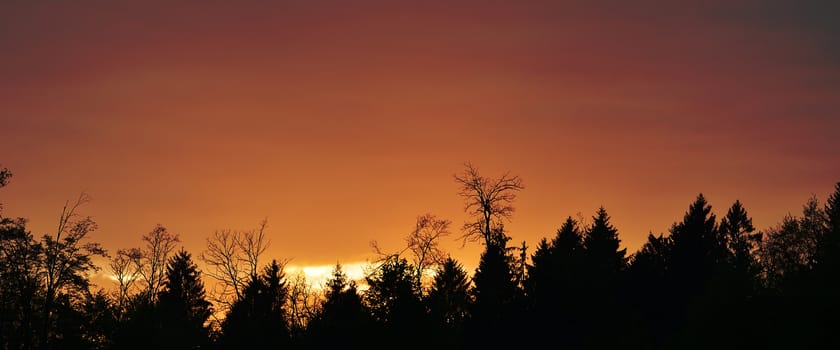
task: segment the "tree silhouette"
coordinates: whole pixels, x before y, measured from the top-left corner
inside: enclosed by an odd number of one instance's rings
[[[510,334],[512,329],[517,328],[514,323],[518,316],[517,303],[521,298],[520,290],[517,285],[513,262],[514,258],[509,254],[506,244],[509,238],[500,230],[504,229],[500,226],[492,236],[506,238],[490,240],[481,256],[478,267],[473,275],[473,303],[470,311],[471,317],[467,325],[467,332],[468,342],[477,346],[513,346],[514,336]]]
[[[580,297],[580,301],[586,305],[584,316],[586,331],[581,333],[588,347],[603,348],[612,348],[618,346],[622,320],[619,310],[622,284],[627,262],[626,249],[620,249],[620,242],[617,229],[610,223],[610,218],[604,207],[600,207],[593,218],[591,225],[587,228],[583,238],[583,262],[584,270],[581,281],[584,285],[583,293]]]
[[[39,341],[36,330],[42,325],[40,308],[42,304],[43,286],[42,272],[39,268],[43,250],[41,245],[26,228],[26,220],[19,218],[15,219],[1,218],[0,223],[0,304],[0,348],[17,349],[29,349],[43,346]]]
[[[108,294],[103,289],[95,293],[87,293],[79,308],[78,313],[82,320],[77,324],[69,323],[65,334],[78,334],[85,344],[77,348],[96,349],[109,349],[114,347],[112,343],[115,330],[117,326],[117,310]],[[60,346],[60,348],[68,349],[73,347],[67,346]]]
[[[412,273],[416,283],[422,286],[426,273],[441,263],[445,259],[446,253],[440,246],[440,239],[450,235],[449,226],[452,223],[448,220],[439,218],[433,214],[428,213],[417,217],[415,227],[405,239],[406,245],[403,249],[395,253],[386,253],[379,245],[376,241],[372,241],[371,245],[375,253],[379,256],[376,262],[380,264],[385,262],[389,259],[404,256],[404,253],[409,252],[411,261]]]
[[[307,327],[307,334],[304,347],[314,349],[334,349],[344,347],[354,349],[368,346],[373,335],[370,329],[371,325],[370,315],[364,306],[362,299],[357,290],[355,282],[348,279],[340,264],[336,264],[332,276],[325,285],[325,298],[322,309],[310,322]]]
[[[34,348],[49,349],[57,347],[59,339],[67,339],[62,316],[75,314],[85,293],[89,293],[88,274],[99,269],[93,262],[93,256],[105,256],[105,251],[98,243],[86,241],[88,233],[96,229],[96,223],[89,217],[78,217],[76,210],[87,201],[87,196],[83,193],[73,205],[68,202],[61,214],[56,235],[44,235],[39,243],[26,228],[26,220],[22,218],[15,219],[0,217],[0,286],[0,348]],[[4,168],[0,172],[0,187],[5,187],[12,173]]]
[[[777,294],[794,295],[810,294],[805,285],[814,268],[820,237],[823,233],[825,218],[825,213],[816,197],[812,196],[802,207],[802,217],[787,215],[779,224],[766,230],[763,235],[763,241],[758,253],[764,274],[764,279],[770,292]]]
[[[383,344],[394,344],[405,339],[416,339],[413,341],[420,341],[422,332],[427,324],[421,298],[420,286],[414,275],[414,269],[404,258],[394,255],[385,260],[369,274],[365,278],[369,288],[365,291],[363,298],[380,330],[379,341]]]
[[[161,320],[162,324],[160,336],[166,340],[164,347],[175,349],[204,348],[209,345],[209,331],[205,324],[211,313],[210,303],[206,300],[204,286],[200,278],[200,273],[191,259],[191,255],[182,249],[169,260],[166,269],[166,278],[163,289],[159,296],[159,307],[161,311]]]
[[[259,276],[252,276],[252,281],[244,288],[242,298],[232,305],[229,312],[222,323],[222,333],[220,343],[222,349],[264,349],[289,346],[291,341],[285,306],[288,292],[282,265],[274,259],[263,271]]]
[[[682,222],[676,223],[672,226],[671,233],[672,249],[671,247],[672,278],[678,293],[689,299],[697,295],[709,292],[709,284],[716,274],[721,263],[725,261],[725,247],[718,234],[715,214],[711,213],[711,208],[703,195],[699,194],[686,213]]]
[[[292,340],[302,341],[305,337],[308,323],[317,315],[322,305],[323,301],[321,292],[314,287],[307,279],[304,271],[299,271],[287,278],[287,286],[289,293],[287,304],[287,316],[289,320],[289,327],[291,334]]]
[[[720,223],[720,237],[725,240],[730,260],[730,268],[732,275],[729,282],[735,296],[743,298],[755,293],[758,287],[758,278],[760,274],[760,268],[755,258],[755,253],[761,240],[761,233],[753,233],[755,229],[752,224],[752,220],[740,202],[737,199]]]
[[[266,237],[267,220],[262,220],[258,228],[244,231],[232,230],[216,230],[212,236],[207,239],[207,249],[201,254],[200,259],[209,267],[207,275],[217,281],[216,287],[212,292],[213,301],[225,311],[243,296],[243,290],[253,276],[259,274],[259,259],[270,243]]]
[[[630,258],[628,291],[630,303],[629,302],[630,316],[626,333],[631,335],[629,342],[637,348],[646,348],[651,349],[662,348],[669,339],[675,324],[671,318],[673,301],[679,296],[662,293],[672,291],[666,278],[670,276],[672,239],[662,235],[654,236],[651,232],[648,236],[646,243]]]
[[[821,294],[828,296],[833,302],[835,308],[838,302],[834,300],[840,293],[840,181],[835,186],[835,191],[831,194],[827,200],[823,211],[825,220],[823,233],[818,236],[815,260],[816,276],[819,280],[817,287]]]
[[[610,218],[604,207],[600,207],[593,219],[592,225],[588,228],[583,239],[584,254],[587,266],[593,274],[594,279],[594,283],[615,283],[619,273],[623,272],[627,265],[626,249],[620,249],[620,242],[617,229],[609,222]]]
[[[577,221],[569,216],[550,241],[544,239],[540,242],[531,258],[532,264],[529,269],[526,287],[530,309],[532,337],[535,344],[546,341],[559,342],[573,346],[580,346],[583,309],[579,300],[583,294],[583,277],[584,270],[582,234]]]
[[[205,348],[209,346],[209,331],[205,323],[211,313],[210,304],[206,299],[204,287],[198,270],[189,253],[182,249],[169,259],[164,267],[162,286],[158,295],[138,294],[130,298],[124,319],[120,323],[114,335],[114,348],[125,349],[147,349],[151,348],[170,349]]]
[[[840,338],[834,333],[840,300],[840,181],[823,205],[812,195],[798,216],[787,215],[776,225],[758,232],[743,204],[737,199],[719,221],[701,192],[689,206],[682,219],[672,225],[668,234],[649,234],[645,243],[628,258],[617,229],[603,206],[591,217],[566,218],[553,237],[540,240],[529,258],[526,241],[514,248],[503,224],[513,213],[512,203],[523,184],[517,176],[483,177],[468,162],[464,172],[455,176],[470,216],[461,239],[482,241],[484,250],[471,277],[453,257],[447,257],[438,244],[448,233],[449,222],[429,214],[419,216],[404,248],[395,254],[383,254],[358,288],[337,263],[321,294],[301,273],[289,281],[277,259],[260,270],[257,260],[265,250],[264,224],[255,231],[217,231],[202,258],[225,288],[218,295],[225,316],[219,324],[207,321],[213,313],[198,268],[187,251],[173,252],[179,237],[159,225],[143,237],[143,248],[121,249],[107,262],[115,279],[115,291],[95,290],[89,276],[98,269],[93,258],[106,255],[103,248],[87,240],[96,227],[94,220],[76,213],[86,196],[64,206],[56,233],[38,238],[28,230],[26,219],[0,217],[0,349],[180,349],[209,348],[232,349],[304,348],[308,349],[363,348],[519,348],[542,347],[580,349],[839,348]],[[8,184],[12,172],[0,167],[0,189]]]
[[[156,303],[159,292],[165,281],[166,266],[169,256],[175,248],[176,244],[180,241],[178,235],[168,232],[166,228],[158,223],[153,230],[141,237],[146,246],[142,248],[142,258],[138,261],[141,265],[139,268],[139,273],[145,283],[146,288],[144,292],[147,299],[148,304],[153,305]]]
[[[830,220],[827,212],[831,206],[821,207],[815,195],[802,206],[802,216],[787,215],[781,223],[765,231],[758,254],[764,273],[766,288],[763,298],[759,299],[755,306],[757,323],[765,329],[760,340],[777,348],[801,347],[806,348],[838,348],[840,342],[831,326],[840,310],[832,284],[837,283],[836,276],[831,276],[830,269],[824,269],[825,240]]]
[[[431,336],[436,347],[447,348],[457,348],[461,346],[460,340],[463,335],[463,326],[469,315],[469,306],[471,302],[470,291],[470,280],[467,272],[463,269],[462,265],[449,256],[437,269],[428,294],[425,299],[432,323]]]
[[[497,179],[484,177],[479,174],[478,169],[470,163],[465,163],[466,168],[463,173],[455,176],[455,180],[461,187],[459,194],[466,200],[465,210],[474,220],[463,225],[464,234],[462,238],[466,241],[477,241],[482,240],[485,245],[495,241],[503,241],[504,237],[497,237],[493,234],[503,234],[503,230],[496,228],[513,214],[514,210],[512,203],[516,197],[516,193],[524,188],[522,181],[518,176],[512,176],[507,172]]]
[[[0,188],[1,188],[5,187],[8,183],[9,179],[12,177],[12,173],[7,168],[3,167],[1,168],[0,169]],[[2,211],[3,209],[2,202],[0,202],[0,218],[2,218]]]
[[[87,291],[89,284],[87,272],[100,270],[98,266],[91,260],[95,256],[106,256],[106,251],[96,242],[84,242],[88,234],[98,227],[91,217],[78,218],[77,208],[89,200],[88,195],[82,194],[73,205],[65,204],[55,236],[44,235],[42,241],[44,256],[42,260],[45,282],[44,304],[43,311],[45,315],[42,338],[45,343],[45,348],[52,348],[52,340],[54,336],[52,330],[56,321],[53,308],[57,298],[64,294]]]
[[[133,295],[142,267],[141,259],[143,258],[142,251],[138,248],[132,248],[130,249],[119,249],[114,257],[112,257],[109,263],[110,271],[118,285],[117,290],[116,310],[118,319],[122,319],[127,309],[129,300]]]

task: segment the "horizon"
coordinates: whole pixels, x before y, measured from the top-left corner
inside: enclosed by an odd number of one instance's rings
[[[146,1],[138,3],[94,2],[85,7],[66,0],[48,4],[12,1],[0,4],[0,104],[0,163],[15,175],[0,193],[4,217],[26,217],[33,234],[53,233],[63,204],[84,192],[93,198],[79,213],[94,217],[100,228],[89,237],[111,251],[140,245],[140,237],[159,224],[180,235],[184,248],[197,257],[214,230],[249,230],[267,218],[271,245],[264,255],[302,267],[364,262],[375,257],[369,242],[376,241],[386,250],[400,250],[418,215],[430,213],[451,221],[452,234],[442,245],[470,270],[476,267],[482,246],[456,241],[467,217],[453,177],[470,161],[489,178],[509,172],[525,181],[506,227],[516,246],[524,240],[532,249],[542,237],[551,237],[567,216],[590,218],[601,205],[606,208],[628,253],[635,252],[650,234],[667,233],[698,193],[703,193],[719,217],[737,199],[743,203],[759,231],[774,226],[788,214],[796,215],[812,194],[824,201],[840,173],[840,116],[840,25],[831,16],[839,7],[829,1],[713,1],[697,4],[533,1],[525,3],[477,2],[411,4],[387,1],[248,2],[244,4]]]

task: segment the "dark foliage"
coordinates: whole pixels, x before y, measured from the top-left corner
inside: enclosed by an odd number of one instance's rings
[[[644,245],[629,257],[605,208],[599,208],[588,225],[568,217],[553,237],[540,240],[529,257],[526,244],[511,249],[503,224],[513,213],[512,201],[523,187],[520,178],[506,174],[498,179],[484,178],[470,165],[463,175],[456,177],[472,221],[464,226],[466,240],[478,239],[484,249],[472,277],[453,258],[443,259],[438,250],[427,260],[431,240],[418,239],[413,246],[425,248],[412,263],[396,254],[385,258],[357,286],[337,264],[317,303],[306,304],[305,313],[290,313],[297,299],[291,296],[282,265],[275,260],[257,274],[257,266],[226,314],[212,327],[213,314],[198,267],[184,249],[166,259],[179,239],[160,226],[143,238],[148,248],[126,250],[118,267],[123,272],[119,294],[94,291],[89,276],[98,269],[92,259],[106,252],[85,237],[97,228],[92,218],[75,215],[77,205],[65,207],[56,234],[35,238],[24,219],[0,217],[0,349],[337,349],[434,348],[438,349],[553,348],[584,349],[839,348],[840,342],[835,333],[840,307],[840,182],[822,206],[815,195],[803,205],[800,216],[787,215],[777,225],[757,232],[744,204],[736,200],[719,221],[703,194],[698,195],[667,234],[649,234]],[[432,265],[436,269],[429,285],[421,286],[422,274]],[[0,169],[0,187],[7,185],[12,174],[6,168]],[[440,236],[449,221],[439,220],[442,226],[419,238]]]
[[[222,324],[222,336],[220,340],[221,349],[263,349],[288,347],[291,342],[285,306],[288,291],[282,266],[275,260],[265,268],[260,276],[254,276],[245,288],[241,299],[234,303]]]
[[[372,330],[373,322],[369,312],[365,307],[354,281],[350,281],[344,273],[340,264],[336,264],[332,276],[328,281],[325,290],[325,301],[320,311],[309,323],[303,344],[304,348],[317,349],[328,349],[345,348],[356,349],[365,347],[370,342],[369,338],[374,336]]]

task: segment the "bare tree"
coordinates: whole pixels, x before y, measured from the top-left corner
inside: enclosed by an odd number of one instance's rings
[[[494,237],[503,234],[501,230],[497,230],[502,221],[510,218],[514,211],[512,204],[516,197],[518,191],[525,189],[522,180],[517,176],[511,176],[508,171],[498,178],[489,178],[481,176],[476,168],[470,163],[465,163],[466,168],[463,173],[454,175],[456,182],[461,185],[459,193],[466,201],[465,210],[474,220],[464,224],[463,229],[464,233],[461,237],[465,245],[466,241],[479,241],[483,238],[485,245],[490,244],[504,237]]]
[[[290,329],[296,332],[305,331],[307,324],[318,312],[323,301],[320,294],[312,288],[311,284],[307,280],[304,272],[300,271],[288,280],[289,292],[289,296],[287,308],[289,312]]]
[[[90,197],[83,192],[74,203],[67,201],[62,210],[55,236],[44,235],[42,243],[44,251],[43,267],[45,292],[44,299],[44,307],[45,319],[43,331],[43,337],[47,348],[52,347],[51,332],[53,321],[54,304],[57,297],[60,293],[88,292],[89,282],[86,275],[89,271],[96,271],[100,268],[92,260],[93,256],[107,256],[106,252],[99,243],[89,242],[84,242],[88,234],[97,229],[97,225],[91,217],[80,217],[77,213],[77,209],[82,205],[90,201]]]
[[[146,285],[147,298],[149,303],[154,303],[164,282],[166,270],[165,268],[170,255],[180,241],[179,236],[168,232],[166,228],[159,224],[152,230],[141,238],[146,244],[142,251],[142,258],[135,262],[139,269],[139,273]]]
[[[440,248],[439,244],[440,238],[450,235],[449,227],[451,221],[444,219],[440,219],[432,214],[425,214],[417,218],[415,230],[406,238],[407,248],[412,252],[412,261],[415,268],[415,278],[420,280],[424,272],[440,264],[445,260],[447,256],[444,250]]]
[[[227,308],[242,298],[244,288],[254,275],[255,277],[258,273],[260,255],[267,249],[269,243],[265,235],[268,221],[264,219],[260,223],[259,228],[245,231],[231,230],[218,230],[214,232],[213,236],[207,239],[207,249],[200,255],[200,259],[206,263],[209,267],[205,273],[219,282],[212,291],[211,297],[217,305]]]
[[[117,297],[118,316],[121,317],[126,307],[126,302],[130,296],[136,281],[139,278],[142,267],[141,259],[143,258],[143,254],[139,248],[132,248],[128,249],[119,249],[116,254],[109,263],[112,275],[118,284]]]
[[[395,253],[386,253],[375,240],[371,242],[371,247],[378,256],[375,263],[378,265],[393,257],[399,257],[410,251],[412,267],[414,271],[412,272],[417,282],[421,282],[425,272],[432,269],[445,260],[447,256],[444,250],[440,247],[439,242],[441,238],[450,235],[449,227],[451,221],[439,218],[433,214],[429,213],[417,217],[414,230],[405,238],[406,246]]]

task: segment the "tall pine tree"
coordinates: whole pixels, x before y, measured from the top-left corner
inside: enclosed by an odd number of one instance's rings
[[[312,349],[335,349],[340,348],[359,349],[369,345],[371,333],[371,317],[363,302],[362,297],[359,295],[355,281],[349,280],[339,263],[335,265],[332,276],[325,285],[325,300],[320,310],[307,325],[305,348]]]
[[[526,289],[529,311],[530,337],[534,344],[549,343],[561,343],[572,347],[580,345],[581,319],[584,310],[579,300],[583,294],[583,248],[582,235],[577,222],[569,216],[550,241],[544,239],[540,242],[531,258],[532,263],[529,269]]]
[[[243,292],[243,297],[233,304],[222,325],[222,333],[220,344],[222,349],[258,349],[283,348],[288,346],[291,342],[285,306],[288,293],[283,266],[274,259],[259,276],[253,276]]]
[[[600,207],[593,218],[592,224],[587,228],[583,240],[584,264],[584,292],[581,298],[587,309],[583,313],[584,324],[587,328],[583,335],[586,346],[596,348],[613,348],[620,345],[620,333],[623,327],[623,318],[620,312],[620,298],[623,294],[621,289],[627,262],[626,249],[620,248],[620,242],[617,229],[610,223],[610,218],[604,207]]]
[[[463,325],[468,316],[468,309],[470,302],[470,278],[459,262],[449,257],[438,267],[428,294],[425,300],[432,321],[431,336],[436,337],[435,342],[444,348],[455,348],[459,346],[460,337],[462,337]]]
[[[485,248],[473,277],[474,286],[473,291],[473,303],[470,311],[471,317],[467,325],[468,341],[477,346],[513,346],[511,331],[518,326],[517,303],[520,291],[517,285],[513,263],[514,257],[510,255],[506,244],[509,239],[500,226],[491,236],[497,238],[489,241]]]
[[[720,223],[720,236],[725,242],[729,256],[730,287],[734,297],[741,299],[755,293],[758,283],[760,269],[754,255],[761,238],[760,234],[754,233],[755,229],[749,216],[740,201],[736,200]]]
[[[166,279],[164,287],[159,296],[160,324],[161,326],[159,330],[163,348],[174,349],[183,349],[206,348],[209,344],[209,330],[205,324],[212,312],[210,303],[206,300],[204,285],[200,278],[200,273],[192,260],[190,254],[182,249],[170,259],[166,268]]]

